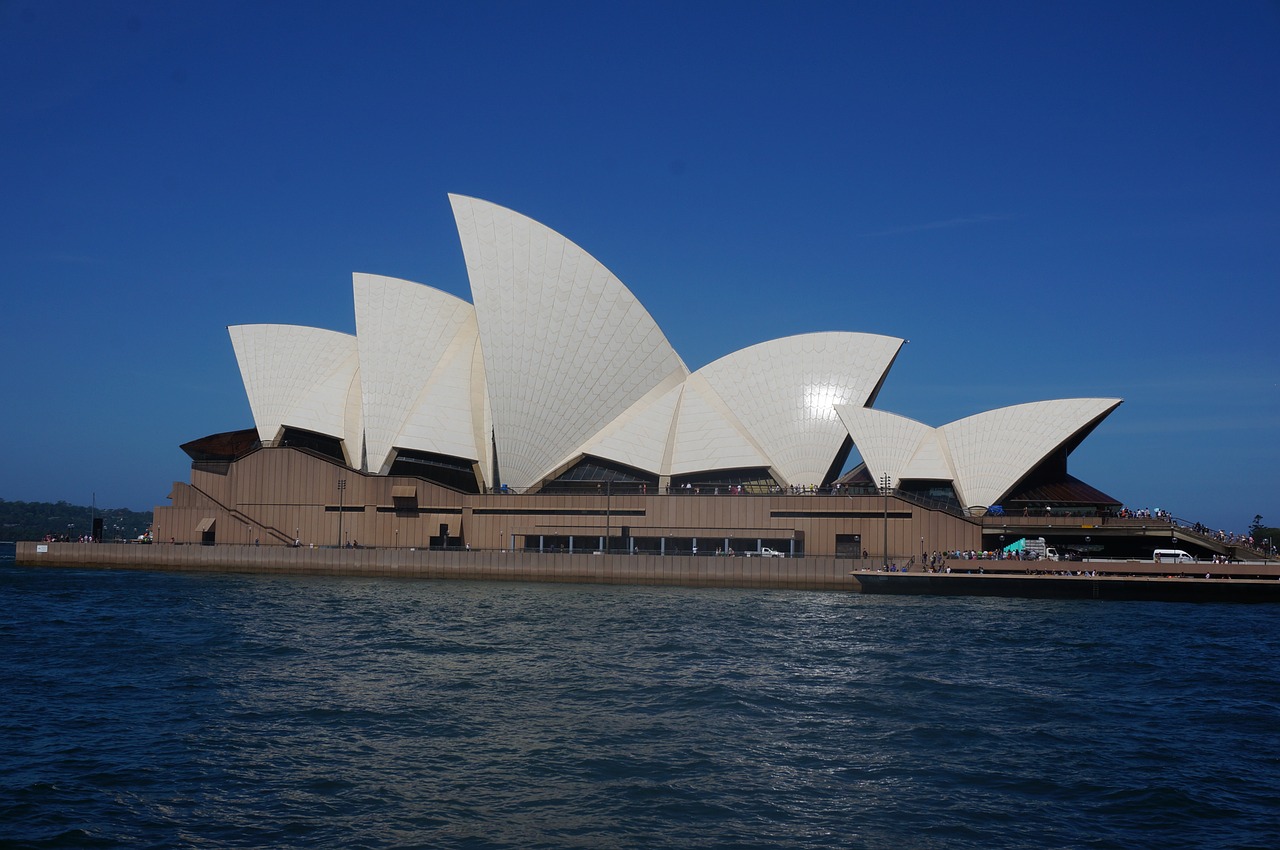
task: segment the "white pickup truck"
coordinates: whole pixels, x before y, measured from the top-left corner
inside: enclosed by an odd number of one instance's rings
[[[761,547],[760,552],[745,552],[745,557],[759,556],[757,557],[771,558],[775,557],[780,558],[786,558],[786,553],[767,547]]]

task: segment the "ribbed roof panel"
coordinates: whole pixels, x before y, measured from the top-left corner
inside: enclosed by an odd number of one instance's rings
[[[768,341],[734,352],[696,371],[705,379],[769,459],[769,464],[787,485],[816,485],[822,483],[847,434],[836,413],[836,404],[864,406],[887,371],[903,342],[899,338],[861,333],[830,332],[799,335]]]
[[[521,489],[532,485],[551,472],[561,459],[581,449],[593,436],[674,373],[682,376],[688,372],[650,315],[623,284],[600,263],[568,239],[523,215],[478,199],[451,195],[477,314],[502,482]]]
[[[862,458],[870,475],[878,487],[886,473],[890,478],[890,487],[898,487],[908,466],[924,445],[931,442],[937,444],[933,427],[900,415],[854,405],[836,405],[836,411]],[[949,470],[942,478],[951,480]]]
[[[476,445],[471,393],[472,359],[478,336],[473,306],[463,300],[431,287],[394,278],[359,273],[352,275],[360,365],[366,448],[371,471],[384,470],[393,458],[393,448],[425,450],[477,460],[482,457]]]
[[[937,429],[949,452],[956,475],[956,488],[967,507],[989,506],[996,503],[1024,476],[1057,448],[1113,411],[1122,401],[1114,398],[1076,398],[1027,403],[984,412],[945,425]]]
[[[347,403],[353,383],[357,382],[359,362],[356,337],[347,334],[304,326],[276,324],[232,325],[228,329],[259,436],[264,441],[275,441],[283,425],[327,435],[343,440],[349,462],[359,462],[358,429],[353,433]]]

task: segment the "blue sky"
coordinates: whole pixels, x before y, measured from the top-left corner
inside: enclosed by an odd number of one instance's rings
[[[1266,2],[486,3],[197,3],[0,1],[0,237],[7,411],[0,419],[0,499],[89,501],[148,510],[189,474],[180,442],[253,424],[225,326],[270,321],[354,331],[350,276],[356,270],[402,277],[470,297],[446,193],[470,194],[515,209],[565,234],[607,265],[644,303],[691,368],[765,339],[810,331],[851,330],[909,338],[876,406],[935,426],[998,406],[1069,396],[1116,396],[1126,401],[1071,457],[1071,472],[1125,502],[1240,531],[1258,514],[1280,525],[1280,350],[1276,338],[1280,252],[1280,6]]]

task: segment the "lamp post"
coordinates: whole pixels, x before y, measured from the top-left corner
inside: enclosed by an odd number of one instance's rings
[[[337,481],[337,486],[339,497],[339,512],[338,535],[338,547],[341,548],[343,544],[343,524],[344,502],[344,494],[347,482],[345,478],[339,478]]]
[[[883,498],[883,542],[882,565],[887,571],[888,565],[888,504],[891,478],[887,472],[881,476],[880,482]]]
[[[605,518],[606,522],[606,532],[604,540],[604,550],[605,554],[609,554],[610,548],[611,520],[611,490],[612,478],[606,480],[606,514]]]

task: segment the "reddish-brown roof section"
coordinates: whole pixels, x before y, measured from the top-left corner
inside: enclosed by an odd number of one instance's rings
[[[1050,482],[1042,482],[1013,492],[1003,500],[1006,505],[1013,503],[1025,503],[1055,505],[1069,505],[1076,504],[1121,506],[1121,502],[1073,476],[1067,475],[1064,479]]]
[[[259,446],[258,430],[251,428],[236,431],[213,434],[181,445],[180,448],[195,461],[207,461],[234,460]]]

